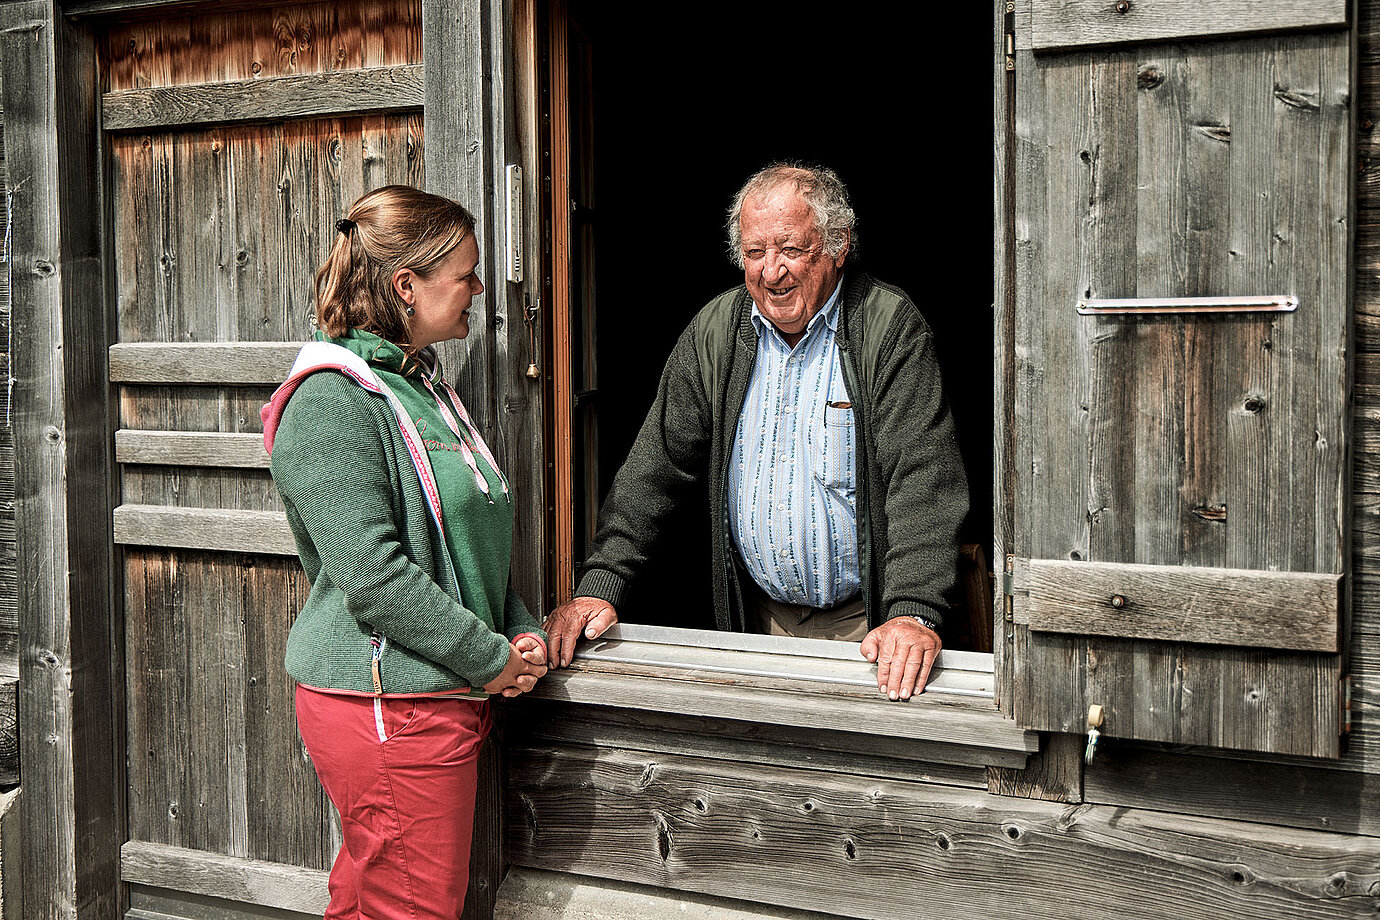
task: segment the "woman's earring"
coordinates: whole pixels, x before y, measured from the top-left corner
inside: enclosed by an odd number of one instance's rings
[[[409,304],[405,309],[405,313],[409,316],[413,316],[415,313],[415,308]]]

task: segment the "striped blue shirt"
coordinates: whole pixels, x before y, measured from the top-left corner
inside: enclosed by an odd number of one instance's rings
[[[749,573],[763,590],[778,601],[827,608],[849,600],[860,588],[856,512],[855,427],[836,340],[841,282],[824,306],[811,320],[793,350],[753,304],[751,318],[759,338],[754,369],[737,425],[728,480],[728,496],[732,534]]]

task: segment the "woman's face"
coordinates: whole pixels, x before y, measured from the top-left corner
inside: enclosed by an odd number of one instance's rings
[[[473,297],[483,292],[484,287],[477,273],[479,254],[475,237],[471,232],[455,247],[428,277],[424,278],[411,269],[400,269],[394,276],[394,287],[399,296],[415,310],[410,320],[413,347],[421,348],[449,339],[464,339],[469,332],[469,311]]]

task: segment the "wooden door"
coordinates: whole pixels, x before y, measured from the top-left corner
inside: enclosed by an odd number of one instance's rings
[[[1348,462],[1354,40],[1345,4],[1260,3],[1248,22],[1196,3],[1067,4],[1030,0],[1016,9],[1016,250],[1013,604],[1014,714],[1027,727],[1083,732],[1090,705],[1102,705],[1111,736],[1336,757],[1341,733]],[[1232,298],[1231,306],[1184,305],[1177,298]],[[1132,313],[1096,303],[1130,298]]]

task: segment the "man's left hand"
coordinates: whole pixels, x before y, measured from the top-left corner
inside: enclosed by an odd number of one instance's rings
[[[911,617],[898,616],[869,632],[860,643],[860,652],[867,660],[877,663],[877,680],[879,691],[893,700],[908,700],[913,693],[924,692],[931,670],[942,648],[942,642],[937,634]]]

